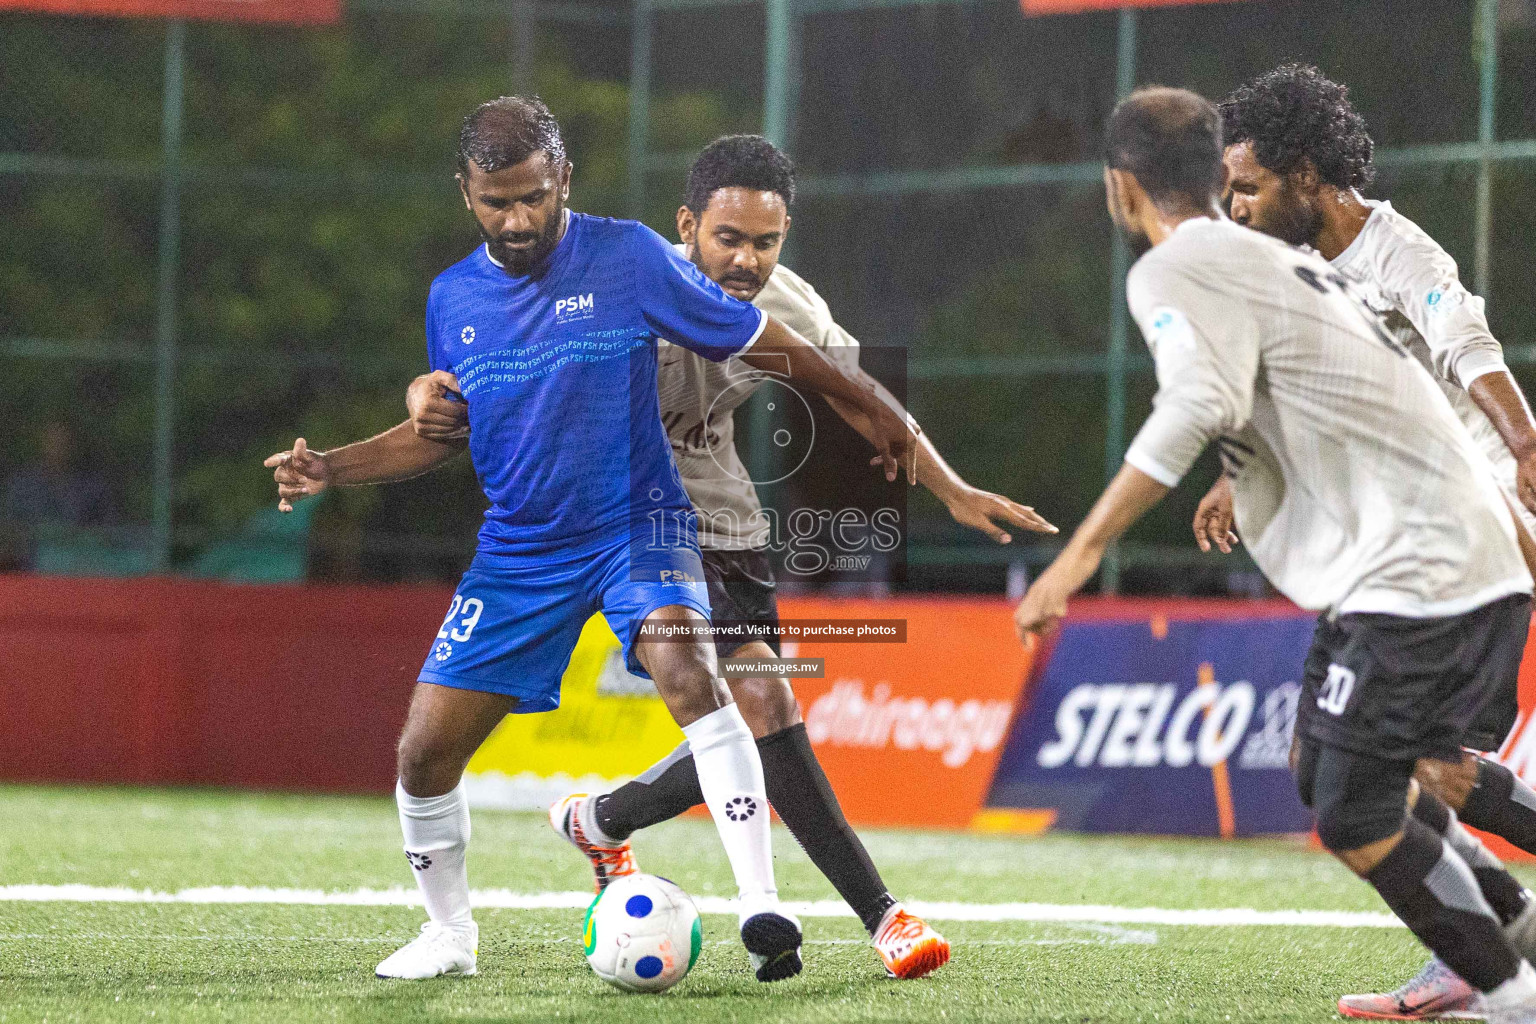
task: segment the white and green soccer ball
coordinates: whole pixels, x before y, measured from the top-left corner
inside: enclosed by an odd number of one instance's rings
[[[662,992],[684,979],[698,958],[702,943],[702,925],[697,909],[688,895],[671,881],[649,874],[634,874],[613,880],[588,907],[584,924],[584,951],[596,975],[611,985],[630,992]]]

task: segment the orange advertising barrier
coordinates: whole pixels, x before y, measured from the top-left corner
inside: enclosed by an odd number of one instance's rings
[[[980,815],[1032,660],[1014,635],[1010,603],[999,600],[925,599],[866,600],[787,597],[779,604],[784,619],[899,619],[907,621],[906,644],[804,643],[784,645],[785,656],[825,658],[825,678],[793,680],[811,741],[848,818],[856,824],[965,828]]]
[[[67,16],[168,18],[216,21],[282,23],[298,25],[325,25],[337,23],[341,16],[341,0],[0,0],[0,10],[20,10]]]
[[[1536,786],[1536,646],[1528,642],[1520,671],[1519,686],[1519,701],[1520,713],[1515,726],[1494,758],[1502,763],[1529,785]],[[1494,853],[1504,859],[1515,861],[1530,861],[1536,858],[1500,838],[1478,833]],[[1536,623],[1532,633],[1536,636]]]

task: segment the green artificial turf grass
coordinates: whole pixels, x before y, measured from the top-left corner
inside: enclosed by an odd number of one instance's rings
[[[609,989],[587,970],[578,941],[581,910],[481,910],[480,976],[421,983],[379,981],[372,966],[415,933],[423,913],[410,907],[0,902],[0,1021],[227,1021],[273,1024],[312,1021],[680,1021],[837,1021],[1313,1021],[1330,1019],[1339,993],[1396,984],[1419,966],[1424,954],[1405,930],[939,922],[956,946],[952,965],[923,982],[887,981],[853,918],[806,919],[806,973],[769,987],[753,981],[729,917],[707,916],[705,952],[691,976],[662,996],[625,995]],[[390,799],[123,789],[0,787],[0,812],[11,825],[0,837],[0,884],[80,884],[171,891],[199,886],[247,885],[340,891],[411,886]],[[912,899],[1274,909],[1383,910],[1378,898],[1334,861],[1291,840],[1236,842],[1058,835],[1029,839],[867,829],[864,837],[893,892]],[[477,813],[470,859],[472,885],[524,892],[588,889],[586,864],[535,814]],[[708,820],[689,819],[658,827],[636,838],[641,864],[699,895],[730,895],[731,877]],[[780,890],[792,899],[831,899],[832,891],[781,828],[774,835]]]

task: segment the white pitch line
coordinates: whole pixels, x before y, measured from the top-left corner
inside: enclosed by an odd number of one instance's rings
[[[978,922],[1050,922],[1215,927],[1274,926],[1340,928],[1402,928],[1398,919],[1387,913],[1301,910],[1258,910],[1245,908],[1183,909],[1030,903],[983,904],[958,902],[909,901],[906,906],[920,916],[936,920]],[[260,904],[338,906],[421,906],[418,891],[401,889],[362,889],[342,892],[256,887],[203,887],[164,892],[71,884],[0,886],[0,901],[186,904]],[[471,902],[477,908],[536,910],[545,909],[585,909],[594,898],[590,892],[550,892],[527,894],[500,889],[472,891]],[[850,908],[837,900],[785,903],[790,912],[810,918],[853,917]],[[736,914],[735,902],[719,897],[694,897],[700,911],[707,914]]]
[[[363,944],[394,946],[400,942],[399,937],[319,936],[289,936],[254,934],[183,934],[72,932],[55,931],[46,933],[0,933],[0,942],[21,941],[166,942],[270,943],[275,942]],[[1156,944],[1156,933],[1121,929],[1114,932],[1082,937],[1057,938],[961,940],[964,946],[1007,947],[1066,945],[1105,945]],[[572,937],[520,938],[514,940],[517,945],[579,945],[580,939]],[[866,946],[868,939],[808,939],[803,944],[810,946]],[[738,946],[739,939],[721,939],[705,942],[710,946]]]

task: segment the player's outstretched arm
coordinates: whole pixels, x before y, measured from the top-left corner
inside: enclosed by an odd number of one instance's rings
[[[1516,487],[1519,499],[1531,512],[1536,512],[1536,427],[1531,410],[1518,384],[1506,368],[1482,374],[1472,381],[1467,393],[1488,417],[1517,461]]]
[[[318,494],[332,486],[356,486],[409,479],[435,469],[462,451],[467,443],[463,441],[439,442],[420,437],[408,420],[372,438],[326,452],[311,451],[303,438],[298,438],[291,450],[273,454],[264,461],[263,466],[273,469],[279,495],[279,510],[290,513],[293,501]]]
[[[1082,587],[1098,568],[1106,548],[1169,492],[1169,488],[1127,462],[1120,470],[1061,553],[1029,589],[1015,612],[1015,625],[1020,638],[1027,644],[1031,634],[1044,632],[1066,615],[1068,599]]]
[[[773,317],[768,316],[758,340],[738,358],[755,368],[771,372],[800,387],[846,403],[868,418],[870,425],[868,438],[878,451],[877,461],[884,465],[887,479],[893,481],[904,466],[910,483],[916,483],[916,427],[904,412],[883,400],[870,378],[853,376],[827,358],[822,351]]]
[[[1239,539],[1233,530],[1234,520],[1232,492],[1229,480],[1223,474],[1201,501],[1196,511],[1192,526],[1197,544],[1202,552],[1209,552],[1214,544],[1223,554],[1230,554],[1233,545],[1239,543]]]
[[[1009,524],[1028,531],[1053,534],[1059,531],[1030,507],[1018,504],[1005,496],[986,491],[968,484],[943,458],[927,435],[918,428],[915,436],[916,480],[943,502],[956,522],[986,534],[1000,544],[1010,543],[1012,538],[1003,524]],[[871,423],[858,409],[838,399],[828,398],[828,403],[851,427],[871,441]],[[850,371],[868,380],[883,400],[898,410],[901,406],[880,383],[861,370]]]

